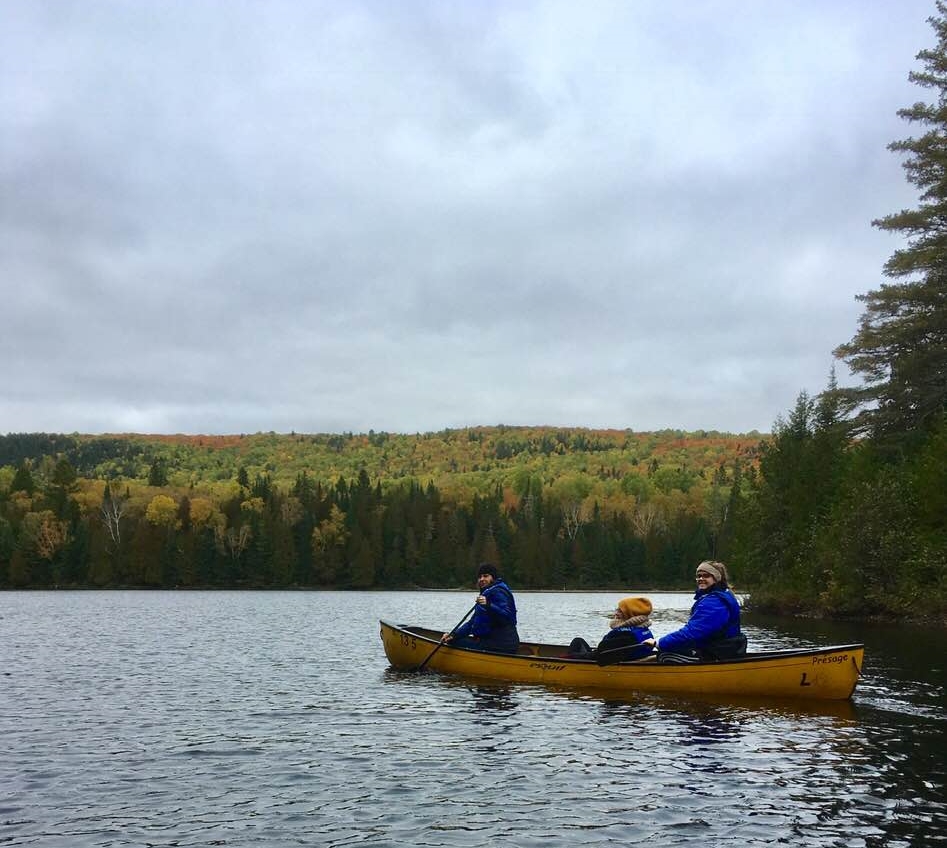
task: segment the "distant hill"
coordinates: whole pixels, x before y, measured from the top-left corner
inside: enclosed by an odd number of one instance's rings
[[[146,480],[157,465],[169,486],[209,486],[245,475],[251,479],[263,474],[278,486],[289,486],[302,472],[316,480],[333,482],[339,478],[352,479],[362,471],[383,485],[408,480],[434,484],[445,491],[460,490],[482,492],[513,484],[525,474],[538,477],[547,487],[565,475],[580,475],[599,482],[648,477],[664,490],[687,488],[711,477],[717,468],[754,463],[763,435],[755,431],[744,434],[698,431],[665,430],[652,432],[496,425],[411,434],[381,432],[326,434],[157,435],[135,434],[96,435],[25,433],[0,435],[0,466],[17,466],[26,461],[35,468],[64,457],[82,478]]]
[[[732,535],[733,503],[744,480],[754,479],[763,436],[673,431],[650,432],[497,425],[418,434],[354,434],[152,435],[10,434],[0,437],[0,589],[67,586],[404,588],[468,586],[476,562],[497,562],[518,587],[687,586],[696,561],[723,551]]]

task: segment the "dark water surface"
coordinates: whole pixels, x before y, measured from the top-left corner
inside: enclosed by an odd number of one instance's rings
[[[819,706],[699,701],[645,695],[624,701],[526,686],[492,686],[389,670],[378,635],[378,618],[449,629],[469,607],[474,593],[49,592],[0,594],[0,845],[77,846],[440,846],[705,845],[909,846],[947,844],[945,761],[947,636],[941,632],[748,619],[751,648],[775,648],[866,641],[865,675],[852,702]],[[576,634],[597,642],[616,594],[519,593],[522,638],[565,642]],[[651,594],[659,610],[652,629],[660,636],[685,619],[689,596]]]

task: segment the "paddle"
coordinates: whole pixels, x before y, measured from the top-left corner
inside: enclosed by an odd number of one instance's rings
[[[438,644],[417,668],[416,671],[422,671],[431,659],[444,644],[446,644],[446,638],[443,638]],[[463,617],[451,630],[447,636],[452,636],[455,632],[477,608],[476,602],[471,609],[467,611]]]
[[[640,648],[641,644],[637,644],[620,646],[612,649],[600,650],[596,650],[591,656],[599,666],[605,666],[619,663],[627,659],[628,655],[634,653],[636,648]],[[647,659],[652,654],[647,654],[634,658],[637,660]]]

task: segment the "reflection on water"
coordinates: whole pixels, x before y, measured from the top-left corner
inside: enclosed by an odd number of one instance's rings
[[[469,596],[447,593],[90,593],[0,594],[0,729],[5,743],[0,769],[0,844],[56,846],[289,845],[560,846],[626,843],[725,845],[889,846],[945,842],[944,634],[915,631],[909,635],[853,626],[750,618],[748,625],[755,648],[866,641],[866,676],[852,702],[796,703],[602,694],[511,684],[498,685],[388,669],[377,634],[378,617],[442,628],[469,605]],[[563,642],[578,634],[595,641],[614,595],[522,593],[524,639]],[[660,595],[657,633],[667,632],[685,618],[689,596]]]
[[[896,714],[906,713],[942,722],[947,718],[947,630],[871,623],[813,622],[754,615],[748,617],[754,626],[766,632],[769,640],[811,645],[862,641],[866,646],[865,667],[856,694],[855,703],[861,707],[886,711]]]
[[[679,712],[675,717],[681,745],[685,747],[702,746],[736,742],[742,736],[742,727],[725,709],[709,707],[705,709],[689,710],[685,712]]]
[[[515,711],[517,704],[517,700],[510,688],[493,688],[486,686],[474,686],[469,690],[472,697],[472,710],[485,712],[491,715],[495,715],[499,713]]]

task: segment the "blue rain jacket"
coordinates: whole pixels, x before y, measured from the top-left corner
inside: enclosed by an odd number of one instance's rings
[[[697,590],[688,622],[681,628],[661,638],[657,643],[660,651],[685,654],[697,651],[717,639],[738,636],[740,632],[740,611],[739,602],[730,590],[712,586],[711,590]]]
[[[487,600],[486,605],[477,605],[471,619],[460,627],[454,634],[455,643],[461,639],[475,639],[483,649],[515,652],[519,646],[519,636],[516,628],[517,616],[514,596],[504,580],[499,579],[481,593]]]

